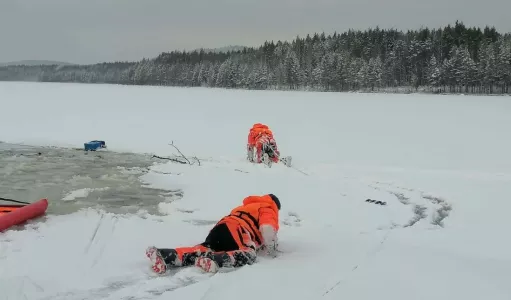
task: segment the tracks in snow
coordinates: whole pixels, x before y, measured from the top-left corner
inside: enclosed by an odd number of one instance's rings
[[[297,227],[301,226],[301,222],[302,220],[299,215],[295,212],[291,211],[289,211],[287,215],[283,218],[282,223],[287,226]]]
[[[452,210],[452,206],[442,197],[432,195],[426,192],[415,189],[406,188],[394,185],[393,183],[375,182],[369,186],[377,190],[386,192],[393,195],[398,201],[404,205],[410,205],[413,215],[406,224],[400,226],[404,228],[411,227],[423,220],[429,219],[430,224],[441,227],[445,226],[444,221],[449,215]]]
[[[107,215],[108,223],[104,223],[105,214],[101,214],[100,218],[92,235],[87,245],[84,250],[84,255],[87,257],[91,257],[91,263],[90,268],[94,267],[100,260],[106,247],[112,238],[115,230],[116,225],[118,220],[116,216]]]
[[[444,227],[444,222],[443,224],[444,219],[448,217],[453,207],[442,198],[437,197],[429,195],[423,194],[423,198],[427,199],[431,202],[440,206],[436,211],[436,213],[433,217],[432,223],[439,226]]]
[[[114,300],[121,299],[132,300],[151,299],[163,295],[164,293],[173,291],[199,282],[215,275],[216,274],[206,273],[194,268],[185,268],[178,270],[173,270],[165,275],[156,275],[148,270],[145,274],[135,273],[130,275],[120,276],[116,279],[108,282],[104,287],[97,288],[89,290],[78,290],[56,294],[45,298],[42,300]]]

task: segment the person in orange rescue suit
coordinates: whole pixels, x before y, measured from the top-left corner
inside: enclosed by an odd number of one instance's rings
[[[273,193],[261,196],[249,196],[243,199],[243,204],[231,210],[229,215],[224,217],[211,229],[204,242],[190,247],[166,248],[148,247],[145,254],[151,261],[153,271],[161,275],[171,268],[191,266],[195,265],[207,272],[216,272],[223,267],[239,267],[249,264],[254,264],[259,251],[274,256],[277,250],[278,240],[277,234],[279,229],[279,213],[281,206],[280,201]]]
[[[272,132],[267,125],[259,123],[255,123],[249,131],[247,145],[247,155],[250,161],[260,163],[262,162],[262,157],[265,152],[267,152],[271,160],[276,163],[279,161],[280,152],[279,151],[275,140]],[[255,161],[253,161],[253,151],[254,147],[256,150],[256,156]],[[266,147],[268,146],[272,149]]]

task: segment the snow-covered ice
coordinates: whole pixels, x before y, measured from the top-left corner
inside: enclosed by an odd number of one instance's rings
[[[88,196],[92,191],[102,191],[110,189],[107,187],[104,188],[84,188],[76,190],[73,191],[67,194],[62,200],[65,201],[70,201],[75,200],[78,198],[84,198]]]
[[[0,141],[20,143],[82,147],[84,140],[101,139],[107,142],[110,151],[148,152],[163,156],[176,153],[168,144],[173,141],[186,156],[197,156],[202,164],[186,165],[171,163],[153,166],[141,179],[152,187],[184,191],[183,198],[170,203],[162,201],[158,208],[165,216],[112,214],[90,209],[67,215],[49,216],[43,221],[31,224],[23,231],[8,231],[0,234],[0,299],[261,299],[449,299],[511,299],[511,243],[509,237],[511,204],[509,200],[511,177],[511,143],[506,138],[511,127],[511,103],[508,97],[483,97],[286,92],[64,84],[0,83]],[[280,256],[275,259],[261,257],[257,264],[210,277],[193,268],[183,270],[171,276],[159,277],[152,274],[143,250],[150,245],[173,247],[201,242],[213,224],[250,194],[275,193],[281,200]],[[293,156],[293,169],[278,164],[270,168],[245,162],[245,143],[249,128],[256,122],[267,123],[274,132],[282,154]],[[387,205],[370,204],[366,199],[385,201]]]

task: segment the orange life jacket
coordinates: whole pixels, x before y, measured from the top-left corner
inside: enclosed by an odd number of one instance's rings
[[[266,135],[270,137],[271,138],[273,138],[273,133],[269,128],[268,126],[260,123],[255,123],[251,129],[250,129],[248,137],[248,144],[251,145],[255,145],[258,138],[262,135]]]
[[[278,208],[276,204],[268,194],[263,196],[248,196],[243,201],[243,205],[237,207],[232,210],[229,215],[221,219],[217,224],[227,223],[229,228],[236,228],[232,225],[240,226],[250,233],[251,238],[259,248],[263,243],[263,239],[260,230],[260,225],[271,225],[277,232],[279,229],[279,221]],[[231,233],[235,239],[240,244],[238,241],[237,233],[231,232]]]

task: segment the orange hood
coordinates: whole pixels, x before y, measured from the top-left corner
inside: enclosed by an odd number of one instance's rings
[[[274,211],[278,213],[279,209],[276,203],[270,196],[271,195],[265,195],[263,196],[249,196],[244,199],[243,202],[244,205],[247,205],[255,203],[268,204],[269,204]]]
[[[262,128],[266,129],[270,128],[268,126],[261,123],[257,123],[253,125],[252,128],[253,129]]]

